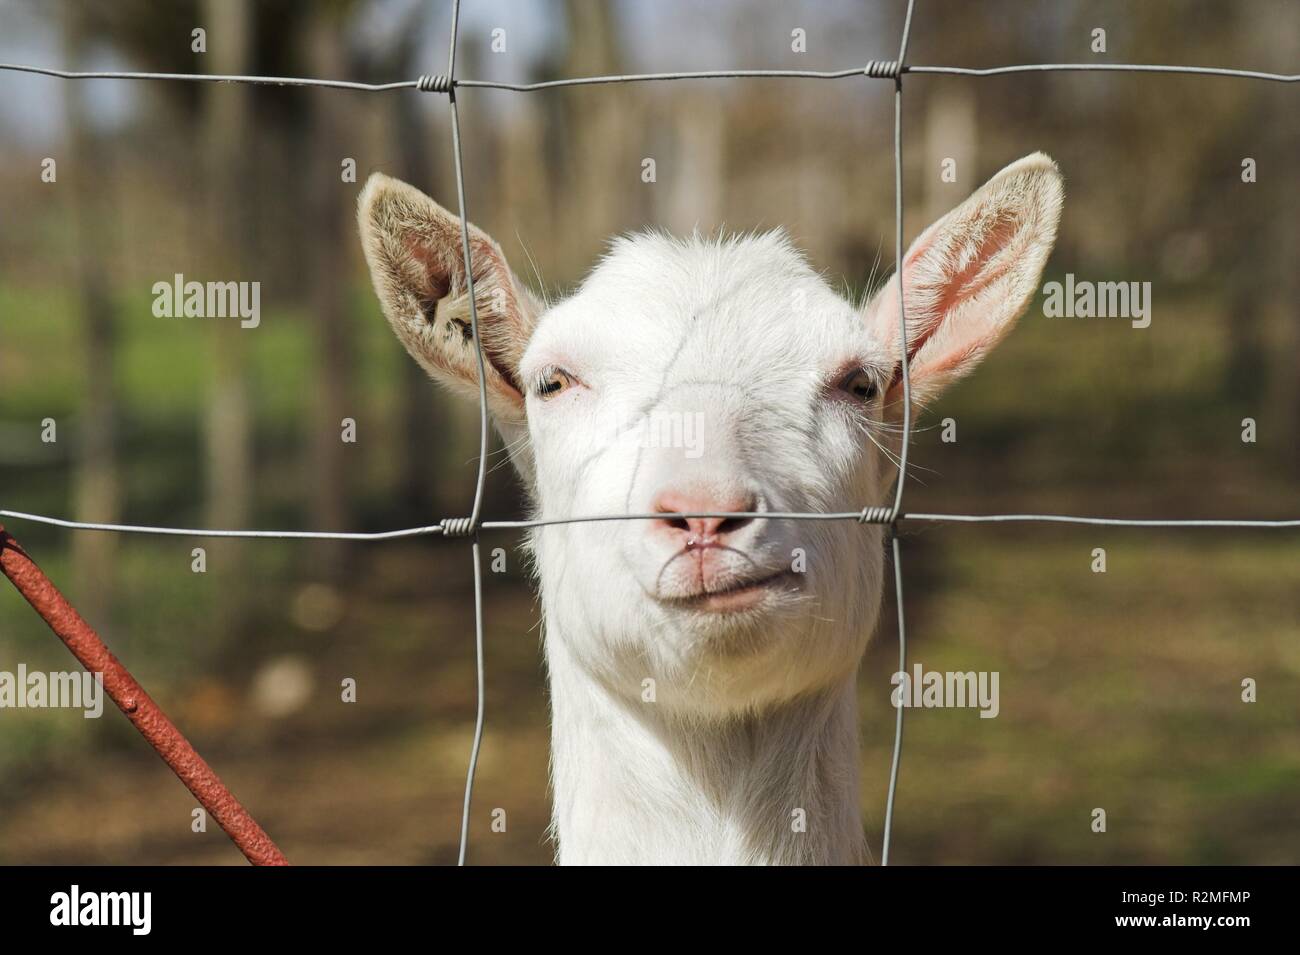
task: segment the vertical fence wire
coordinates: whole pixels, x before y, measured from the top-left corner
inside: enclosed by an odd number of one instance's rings
[[[888,783],[885,817],[883,828],[881,866],[888,867],[892,840],[892,828],[897,786],[901,761],[904,722],[903,715],[905,707],[899,704],[896,708],[896,716],[892,759]],[[899,653],[898,672],[906,674],[906,639],[903,580],[899,537],[895,532],[891,537],[894,571]]]
[[[475,614],[476,710],[475,728],[466,774],[457,865],[464,866],[466,862],[473,791],[485,720],[485,672],[479,527],[485,484],[489,433],[487,399],[486,367],[474,290],[469,223],[467,209],[463,156],[455,82],[455,72],[459,22],[460,0],[453,0],[447,83],[454,158],[454,167],[460,222],[466,294],[469,300],[472,333],[478,370],[480,439],[475,491],[468,529],[473,536],[472,548]]]
[[[895,282],[897,286],[900,338],[900,371],[903,390],[903,429],[894,502],[890,522],[896,522],[901,509],[908,457],[912,419],[909,346],[905,310],[904,276],[903,154],[902,121],[902,78],[910,31],[914,0],[908,0],[895,78],[894,115],[895,228],[896,260]]]
[[[485,711],[485,679],[483,610],[480,543],[477,536],[472,545],[474,588],[476,677],[476,715],[474,735],[467,771],[463,805],[458,863],[461,867],[466,865],[471,807],[474,783],[484,727]]]
[[[899,655],[899,672],[906,673],[906,637],[900,540],[897,521],[901,511],[908,456],[912,418],[909,348],[906,320],[904,283],[904,244],[903,191],[902,78],[906,62],[914,4],[914,0],[908,0],[900,43],[895,80],[894,113],[895,227],[896,259],[895,280],[897,284],[900,337],[900,367],[903,390],[903,428],[894,503],[890,517],[889,531],[892,547],[896,600]],[[882,836],[881,866],[888,866],[889,862],[895,801],[902,749],[904,706],[896,706],[895,731]]]

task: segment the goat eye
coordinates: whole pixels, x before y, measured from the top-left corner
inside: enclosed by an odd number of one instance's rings
[[[850,395],[863,402],[869,401],[877,395],[877,385],[873,377],[867,371],[859,369],[848,375],[841,384],[841,388]]]
[[[552,367],[544,370],[538,377],[536,384],[536,394],[543,401],[551,399],[576,383],[576,379],[562,368]]]

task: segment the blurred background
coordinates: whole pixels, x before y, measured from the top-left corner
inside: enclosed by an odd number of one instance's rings
[[[356,193],[373,170],[399,176],[455,207],[445,96],[154,82],[73,81],[0,72],[0,507],[97,522],[380,531],[469,513],[477,452],[477,412],[434,389],[392,337],[370,289],[353,224]],[[1300,117],[1294,85],[1188,76],[1056,74],[987,78],[908,76],[905,100],[906,235],[909,239],[1003,165],[1034,149],[1052,154],[1068,181],[1062,233],[1045,278],[1152,282],[1152,322],[1044,318],[1041,295],[1000,350],[921,419],[907,510],[1292,519],[1300,513]],[[1300,547],[1293,532],[909,525],[904,545],[910,659],[930,669],[1000,671],[1001,716],[941,709],[909,712],[893,850],[899,863],[1287,863],[1300,857]],[[452,863],[475,707],[470,548],[432,538],[380,543],[213,541],[69,532],[12,520],[7,524],[296,863]],[[678,231],[785,226],[829,278],[857,294],[893,267],[892,89],[888,81],[691,81],[518,93],[471,89],[460,92],[470,218],[496,236],[522,277],[554,295],[574,286],[613,233],[652,225]],[[451,4],[437,0],[121,0],[111,3],[0,0],[0,61],[74,69],[279,74],[385,82],[445,71]],[[471,0],[463,6],[458,73],[465,78],[536,80],[603,73],[735,67],[833,70],[897,56],[904,2]],[[112,707],[96,722],[70,710],[0,710],[0,863],[241,863],[219,828],[190,832],[191,797]],[[919,0],[908,62],[978,67],[1028,62],[1172,63],[1294,72],[1300,67],[1300,7],[1291,0],[1100,2]],[[473,809],[471,863],[547,863],[547,712],[536,609],[516,534],[492,532],[484,545],[506,551],[507,573],[486,575],[487,727]],[[878,854],[893,721],[888,700],[896,637],[892,604],[862,668],[863,822]],[[154,317],[152,284],[173,277],[261,282],[262,324]],[[0,670],[62,670],[76,664],[8,584],[0,588]],[[521,513],[515,477],[496,452],[484,507],[494,517]],[[1090,831],[1092,808],[1107,809],[1108,833]],[[1244,678],[1258,681],[1258,703],[1240,701]],[[191,571],[195,546],[207,548],[207,573]],[[941,419],[956,420],[957,442],[940,441]],[[341,419],[356,420],[356,443],[340,441]],[[339,700],[345,678],[357,680],[357,703]],[[492,809],[506,809],[507,832],[491,832]],[[1091,572],[1096,547],[1107,549],[1107,573]],[[641,181],[644,157],[656,159],[657,182]],[[1244,158],[1256,160],[1258,182],[1242,183]],[[194,28],[206,30],[206,53],[191,52]],[[1257,441],[1242,442],[1242,419],[1256,420]],[[957,182],[940,179],[943,160],[956,159]],[[1106,53],[1093,53],[1093,29],[1106,30]]]

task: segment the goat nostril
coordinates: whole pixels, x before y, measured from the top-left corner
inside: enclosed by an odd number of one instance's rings
[[[677,516],[660,518],[661,521],[674,530],[689,531],[690,527],[688,520],[685,518]]]
[[[717,536],[722,536],[737,531],[751,523],[754,519],[750,517],[729,517],[721,520],[717,527],[715,532]]]
[[[753,523],[754,518],[750,516],[723,517],[716,527],[715,534],[720,537],[736,532]],[[758,499],[751,495],[732,499],[722,510],[735,513],[748,514],[755,513],[758,509]]]
[[[662,496],[654,503],[654,514],[662,515],[653,523],[665,526],[675,531],[688,532],[692,530],[687,518],[677,515],[688,510],[684,503],[672,497]]]

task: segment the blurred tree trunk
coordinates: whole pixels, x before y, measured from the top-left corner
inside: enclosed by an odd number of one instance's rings
[[[1278,409],[1278,434],[1283,444],[1284,461],[1294,476],[1300,476],[1300,265],[1300,190],[1294,184],[1282,185],[1279,179],[1279,204],[1278,215],[1280,247],[1274,252],[1275,274],[1283,309],[1279,324],[1279,347],[1273,351],[1273,400],[1269,405]],[[1300,160],[1300,123],[1293,119],[1287,137],[1289,155]]]
[[[636,110],[630,106],[641,93],[630,87],[596,88],[564,94],[565,107],[582,110],[582,119],[568,124],[572,132],[568,155],[573,168],[561,210],[572,226],[563,231],[582,243],[581,258],[589,259],[593,238],[606,234],[612,222],[623,228],[624,213],[630,206],[629,197],[637,196],[635,189],[657,189],[670,170],[664,168],[663,157],[658,157],[657,182],[651,185],[641,183],[639,157],[632,156],[628,145],[649,143],[647,139],[631,134],[629,127]],[[617,42],[615,9],[606,3],[587,0],[566,0],[567,47],[563,62],[562,74],[574,77],[621,72],[624,60]],[[672,175],[684,174],[679,170],[671,170]]]
[[[216,528],[248,528],[251,513],[252,451],[249,389],[246,371],[246,335],[255,333],[230,320],[211,320],[213,376],[206,426],[207,523]],[[201,276],[195,279],[253,281],[259,278],[248,274],[249,257],[245,251],[251,219],[248,208],[252,173],[248,159],[250,116],[248,87],[237,84],[207,84],[204,90],[203,136],[208,190],[207,217],[211,244],[207,262],[229,274]],[[208,65],[211,73],[246,74],[251,60],[251,12],[248,0],[204,0],[202,10],[207,37]],[[240,597],[247,589],[235,584],[231,575],[245,549],[238,540],[209,541],[208,550],[221,556],[209,566],[218,577],[222,618],[217,625],[228,635],[241,629],[247,603]]]
[[[672,174],[666,183],[656,186],[656,209],[670,230],[686,235],[698,227],[707,232],[720,223],[725,194],[726,118],[723,101],[714,88],[699,88],[682,94],[677,105],[674,127],[675,137]],[[800,182],[810,182],[815,178],[810,176]]]
[[[933,222],[963,200],[979,184],[984,173],[978,166],[978,132],[975,95],[967,84],[938,84],[926,101],[924,144],[925,161],[921,177],[925,192],[925,213],[922,222]],[[955,160],[956,183],[945,183],[941,176],[944,159]]]
[[[312,145],[308,175],[307,215],[303,221],[303,247],[310,250],[311,290],[311,338],[318,350],[310,364],[313,406],[308,472],[305,483],[310,490],[310,520],[315,529],[348,530],[350,522],[347,507],[347,454],[357,446],[343,444],[341,430],[344,417],[360,418],[352,385],[354,369],[347,326],[347,263],[345,244],[349,239],[352,186],[343,183],[341,164],[345,154],[346,130],[352,126],[348,112],[353,101],[332,90],[313,90],[310,95],[311,120],[309,141]],[[328,4],[319,4],[308,35],[308,62],[313,75],[328,77],[347,75],[340,8]],[[313,546],[317,571],[324,577],[335,580],[343,574],[345,551],[338,541],[318,541]],[[359,442],[364,443],[368,432],[359,422]]]
[[[1270,90],[1270,101],[1276,110],[1273,115],[1283,119],[1276,127],[1279,131],[1279,157],[1289,157],[1289,164],[1269,172],[1268,186],[1278,202],[1273,226],[1278,230],[1278,244],[1272,255],[1272,273],[1283,312],[1278,317],[1277,347],[1272,350],[1271,387],[1269,407],[1277,409],[1277,434],[1282,444],[1283,463],[1293,475],[1300,475],[1300,263],[1300,190],[1296,183],[1295,165],[1300,161],[1300,121],[1293,100],[1285,97],[1286,87]],[[1280,12],[1269,30],[1276,55],[1264,57],[1268,61],[1284,64],[1300,62],[1300,5],[1290,3]],[[1266,188],[1262,183],[1255,188]]]
[[[399,394],[400,433],[397,451],[398,492],[403,510],[402,521],[412,516],[418,521],[434,521],[443,515],[436,491],[442,462],[442,445],[436,436],[448,426],[444,406],[428,376],[417,363],[403,356],[400,363]],[[435,164],[430,161],[431,128],[427,120],[428,97],[398,96],[388,99],[393,151],[399,159],[394,174],[451,207],[455,201],[445,182],[435,179]],[[428,72],[420,62],[419,40],[429,8],[422,3],[410,10],[410,17],[393,49],[393,75],[406,76]],[[450,141],[440,141],[438,147],[450,151]]]
[[[111,208],[110,177],[106,173],[107,156],[93,134],[84,96],[86,85],[70,81],[63,87],[69,140],[69,160],[60,171],[71,185],[71,204],[76,216],[76,282],[83,331],[84,391],[77,440],[73,485],[74,513],[76,519],[115,523],[120,515],[120,493],[116,444],[119,409],[115,381],[115,335],[107,258],[113,243],[108,229],[118,221]],[[84,616],[103,632],[111,632],[111,569],[116,555],[116,536],[111,534],[82,533],[72,535],[73,561],[78,606]],[[69,64],[87,63],[86,34],[80,17],[73,15],[66,18],[64,35]]]
[[[1241,263],[1252,262],[1261,264],[1257,270],[1238,266],[1224,273],[1225,319],[1228,326],[1225,394],[1242,416],[1251,416],[1264,423],[1268,416],[1261,414],[1268,390],[1268,348],[1269,318],[1267,304],[1273,291],[1261,287],[1261,278],[1266,275],[1275,250],[1269,247],[1284,226],[1269,227],[1266,213],[1261,214],[1258,203],[1242,203],[1235,200],[1240,190],[1270,190],[1280,204],[1283,200],[1280,179],[1271,184],[1266,175],[1260,183],[1246,185],[1239,181],[1240,168],[1227,168],[1228,183],[1199,184],[1199,191],[1214,194],[1221,211],[1219,217],[1228,227],[1223,232],[1230,242],[1225,258]],[[1237,142],[1266,144],[1269,138],[1261,136],[1269,120],[1263,99],[1257,94],[1242,99],[1238,105],[1234,124]],[[1225,144],[1225,155],[1241,152],[1258,156],[1258,150],[1234,148]]]
[[[550,204],[552,183],[544,161],[546,143],[541,110],[525,108],[509,116],[509,121],[501,127],[502,138],[498,179],[495,191],[509,221],[515,223],[519,240],[528,254],[526,258],[512,263],[515,272],[525,283],[542,291],[540,275],[534,273],[533,243],[557,234]],[[498,238],[506,245],[510,237],[502,235]]]

